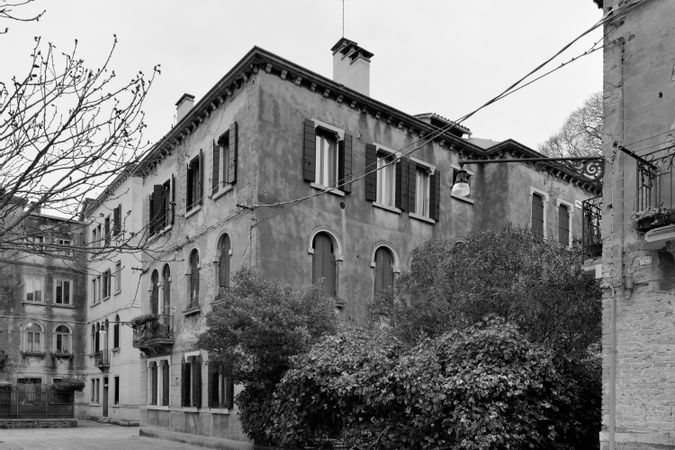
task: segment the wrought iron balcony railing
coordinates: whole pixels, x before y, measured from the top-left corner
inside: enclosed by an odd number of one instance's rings
[[[673,209],[675,206],[675,178],[673,172],[673,164],[675,157],[675,147],[669,147],[657,150],[641,156],[641,159],[637,161],[636,190],[637,195],[635,208],[637,212],[643,211],[653,208],[660,208]]]
[[[174,314],[160,314],[155,316],[149,317],[146,321],[134,325],[133,330],[133,347],[138,348],[149,356],[168,352],[174,343]]]
[[[110,366],[110,350],[97,351],[94,356],[95,364],[101,371],[107,370]]]
[[[584,259],[599,258],[602,254],[602,246],[601,227],[600,229],[602,214],[602,196],[585,200],[582,203],[582,216],[583,220],[582,227],[582,246]]]

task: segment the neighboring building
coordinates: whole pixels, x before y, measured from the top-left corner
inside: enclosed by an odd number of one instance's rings
[[[16,230],[3,237],[3,244],[0,250],[0,418],[24,412],[34,414],[30,407],[44,405],[47,401],[46,395],[51,395],[48,387],[57,381],[81,376],[85,365],[85,352],[84,343],[86,312],[86,267],[79,262],[84,254],[81,247],[84,224],[38,213],[27,217]],[[73,414],[72,401],[82,402],[83,394],[72,397],[69,393],[58,400],[50,398],[49,403],[71,404],[62,414]],[[19,403],[23,407],[17,412]]]
[[[133,331],[129,323],[132,318],[140,314],[141,304],[147,295],[139,290],[140,262],[137,245],[147,238],[142,232],[140,198],[133,193],[142,191],[141,180],[125,172],[117,177],[95,201],[88,201],[83,210],[88,226],[87,243],[90,250],[88,262],[87,334],[86,397],[88,407],[78,410],[78,416],[98,419],[123,424],[138,423],[141,397],[139,353],[133,346]]]
[[[603,449],[654,449],[675,448],[675,262],[673,254],[675,239],[672,212],[674,205],[673,160],[675,153],[675,26],[675,2],[668,0],[633,1],[595,0],[610,18],[605,26],[604,63],[604,153],[608,163],[604,182],[603,253],[604,282],[603,315],[603,428],[599,438]],[[622,148],[639,156],[628,155]]]
[[[140,266],[129,282],[133,287],[140,275],[138,297],[122,288],[123,295],[89,308],[89,325],[111,322],[118,310],[126,313],[120,320],[129,320],[129,304],[153,315],[135,319],[133,345],[142,351],[140,366],[140,422],[146,427],[246,441],[231,401],[238,389],[208,364],[208,354],[196,346],[197,335],[205,330],[204,319],[220,292],[230,285],[232,273],[244,265],[254,266],[263,277],[299,284],[322,282],[337,301],[340,317],[348,323],[362,323],[375,292],[392,284],[396,274],[408,268],[413,249],[431,239],[461,239],[471,232],[501,228],[508,224],[531,227],[534,233],[568,246],[582,237],[581,201],[598,194],[597,184],[566,166],[550,163],[477,165],[470,167],[472,194],[468,199],[450,195],[460,158],[536,157],[540,154],[514,141],[496,142],[471,138],[469,130],[435,114],[409,115],[368,97],[370,53],[344,37],[333,47],[334,81],[255,47],[197,103],[187,93],[178,101],[178,123],[161,139],[122,185],[111,187],[96,207],[87,210],[91,220],[114,209],[117,201],[143,216],[129,231],[148,238],[139,262],[122,262],[122,268]],[[98,284],[90,282],[89,289],[98,293]],[[89,375],[101,378],[90,364]],[[97,264],[95,273],[109,266]],[[108,373],[114,372],[114,355]]]

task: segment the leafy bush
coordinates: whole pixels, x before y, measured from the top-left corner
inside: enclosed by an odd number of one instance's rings
[[[245,390],[236,398],[243,430],[255,439],[260,440],[262,431],[268,427],[271,419],[268,406],[275,386],[290,366],[290,357],[307,352],[323,335],[335,333],[337,329],[337,319],[333,301],[320,286],[295,287],[274,281],[261,279],[255,271],[249,268],[243,268],[233,277],[233,286],[221,295],[206,317],[207,331],[199,336],[199,347],[209,351],[209,362],[222,369],[225,375],[244,385]]]
[[[435,338],[424,340],[400,354],[402,347],[395,339],[363,331],[350,331],[325,339],[306,354],[294,359],[294,368],[289,370],[275,392],[274,423],[268,432],[269,441],[295,448],[318,446],[326,449],[331,439],[341,439],[353,448],[406,449],[449,448],[455,449],[568,448],[556,444],[558,414],[561,409],[569,409],[572,398],[568,393],[567,381],[557,370],[552,352],[537,344],[530,343],[516,328],[500,319],[491,319],[461,331],[450,332]]]

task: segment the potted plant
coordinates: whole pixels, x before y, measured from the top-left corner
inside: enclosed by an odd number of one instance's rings
[[[135,317],[131,319],[129,323],[131,327],[135,329],[139,328],[149,322],[155,321],[157,318],[156,314],[146,313]]]
[[[663,207],[651,207],[635,213],[630,217],[634,221],[636,230],[643,233],[655,228],[675,223],[675,212],[671,209]]]
[[[52,383],[52,388],[56,391],[66,392],[81,391],[85,386],[85,381],[77,377],[68,377],[56,382]]]

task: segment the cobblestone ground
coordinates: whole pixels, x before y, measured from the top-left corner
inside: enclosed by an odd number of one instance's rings
[[[79,426],[75,428],[49,429],[32,429],[0,430],[0,450],[119,450],[204,450],[204,448],[166,440],[143,437],[139,437],[139,427],[125,427],[86,421],[79,421]]]

